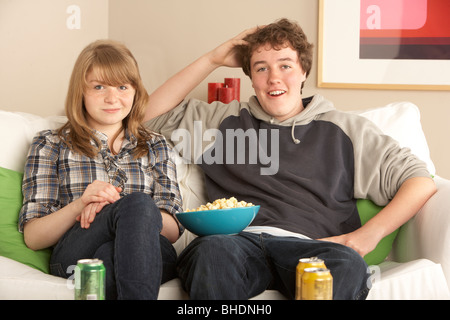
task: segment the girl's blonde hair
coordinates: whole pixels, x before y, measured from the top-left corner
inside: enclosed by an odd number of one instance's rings
[[[90,157],[94,157],[100,151],[101,143],[96,137],[87,122],[87,112],[84,103],[83,94],[87,88],[86,78],[88,73],[94,70],[106,85],[115,86],[126,84],[131,84],[136,91],[132,108],[129,114],[123,121],[123,129],[126,129],[137,138],[137,146],[134,151],[134,158],[143,157],[149,151],[147,140],[151,139],[151,134],[142,124],[148,99],[148,94],[142,83],[137,62],[127,47],[120,43],[109,40],[98,40],[87,46],[80,54],[75,63],[71,77],[65,104],[65,110],[68,121],[58,132],[59,136],[75,151]],[[96,142],[97,148],[90,143],[92,139]],[[117,136],[112,138],[114,141]]]

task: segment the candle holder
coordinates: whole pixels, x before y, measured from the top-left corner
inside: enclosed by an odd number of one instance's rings
[[[240,101],[240,78],[225,78],[223,83],[208,83],[208,103],[211,103],[215,101],[219,101],[227,104],[234,100]]]
[[[223,102],[221,103],[227,104],[234,100],[235,100],[235,89],[230,87],[223,87],[218,89],[218,101]]]
[[[211,103],[219,100],[218,95],[219,91],[217,90],[224,87],[224,83],[208,83],[208,103]]]

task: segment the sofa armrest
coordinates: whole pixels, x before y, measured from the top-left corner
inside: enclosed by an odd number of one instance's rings
[[[450,180],[437,176],[434,178],[437,188],[437,192],[427,202],[417,215],[400,228],[393,250],[393,260],[400,262],[405,262],[417,259],[428,259],[441,265],[450,288],[450,184]]]

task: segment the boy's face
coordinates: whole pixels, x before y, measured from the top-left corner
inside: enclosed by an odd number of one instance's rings
[[[302,84],[306,79],[306,73],[302,68],[300,64],[297,52],[289,46],[287,46],[280,50],[275,50],[270,45],[260,47],[254,51],[250,61],[252,84],[256,95],[264,111],[280,121],[285,120],[301,112],[303,108],[301,93],[301,88]]]

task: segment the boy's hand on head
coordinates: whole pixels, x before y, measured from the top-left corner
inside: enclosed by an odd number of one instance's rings
[[[242,32],[236,36],[230,39],[214,49],[214,50],[210,52],[210,57],[211,63],[218,66],[233,67],[241,67],[240,61],[237,58],[236,53],[234,49],[237,46],[245,45],[248,43],[244,39],[247,35],[252,33],[256,31],[258,27],[254,27],[246,30]]]

